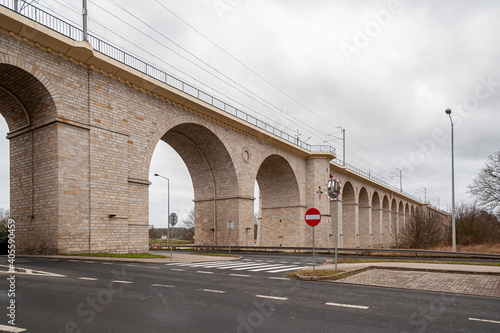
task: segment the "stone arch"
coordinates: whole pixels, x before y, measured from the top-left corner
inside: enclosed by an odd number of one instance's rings
[[[371,226],[371,208],[370,199],[368,193],[365,187],[361,187],[359,194],[359,224],[358,237],[359,241],[357,242],[357,246],[363,247],[367,247],[371,245],[370,238],[370,234],[372,233]]]
[[[242,198],[239,197],[238,180],[234,164],[230,154],[218,135],[205,126],[192,122],[186,122],[186,118],[169,122],[169,129],[161,136],[161,140],[170,145],[179,155],[184,162],[192,179],[194,193],[195,221],[196,245],[228,245],[228,236],[226,222],[230,221],[234,222],[235,234],[231,243],[239,244],[240,217],[238,213]],[[148,164],[152,160],[149,156]]]
[[[298,218],[301,214],[299,186],[296,175],[291,165],[284,157],[275,154],[266,157],[262,162],[259,167],[255,178],[259,186],[261,199],[260,206],[261,217],[258,230],[259,234],[259,244],[263,246],[292,246],[303,243],[303,230],[297,222]]]
[[[391,202],[391,215],[390,234],[391,244],[396,245],[400,244],[399,243],[399,222],[398,211],[397,202],[395,198],[393,198]]]
[[[183,115],[171,118],[159,125],[156,131],[147,133],[147,144],[145,148],[145,154],[142,162],[142,166],[138,172],[141,174],[137,175],[141,178],[147,179],[151,161],[154,151],[160,141],[167,132],[171,131],[174,127],[185,124],[189,124],[198,125],[205,128],[212,133],[217,136],[218,140],[222,143],[224,147],[229,147],[228,142],[224,135],[217,130],[216,125],[208,121],[205,121],[201,118],[192,114]]]
[[[401,233],[405,226],[405,222],[404,205],[402,201],[399,201],[398,208],[398,227],[397,240],[398,238],[397,246],[399,246],[401,239]]]
[[[0,113],[5,119],[9,129],[8,135],[10,151],[10,215],[16,222],[16,249],[19,253],[28,252],[51,252],[58,248],[65,247],[58,243],[58,234],[60,230],[57,218],[59,213],[57,201],[58,191],[57,180],[63,170],[58,165],[58,151],[59,147],[57,141],[59,128],[57,123],[44,126],[57,118],[58,105],[62,105],[58,96],[52,85],[36,67],[29,64],[20,58],[0,54]],[[75,233],[75,237],[81,236]]]
[[[355,192],[352,183],[348,181],[346,181],[342,189],[342,227],[343,225],[342,243],[344,247],[351,248],[356,246],[356,223],[358,211],[358,205],[356,199]]]
[[[405,208],[404,215],[405,213],[404,220],[404,226],[406,229],[406,225],[410,220],[410,211],[409,204],[407,203],[405,204]]]
[[[391,234],[390,226],[391,224],[391,213],[390,208],[389,199],[387,195],[384,195],[384,197],[382,203],[382,208],[383,212],[382,218],[383,216],[382,223],[382,242],[383,246],[388,246],[391,242],[390,236]]]
[[[372,196],[372,247],[382,247],[382,210],[379,193],[375,191]]]

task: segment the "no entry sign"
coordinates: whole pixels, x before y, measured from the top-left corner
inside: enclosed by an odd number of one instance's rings
[[[321,219],[321,215],[318,209],[314,208],[311,208],[307,210],[305,216],[305,221],[308,225],[313,227],[319,224],[319,223]]]

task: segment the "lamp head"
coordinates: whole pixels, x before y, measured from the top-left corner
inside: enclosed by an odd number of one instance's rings
[[[449,108],[445,110],[445,113],[449,115],[451,114],[451,109]]]

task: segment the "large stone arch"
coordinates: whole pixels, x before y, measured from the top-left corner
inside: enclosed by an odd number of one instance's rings
[[[239,234],[240,224],[239,207],[242,203],[239,193],[238,179],[232,158],[226,146],[213,131],[197,122],[192,122],[187,117],[168,122],[168,130],[162,135],[160,140],[170,145],[179,155],[187,167],[193,183],[195,215],[196,222],[195,227],[196,241],[197,245],[228,245],[228,235],[226,223],[231,221],[235,223],[233,232],[232,243],[239,244]],[[252,201],[253,198],[246,198]]]
[[[384,246],[387,246],[391,244],[391,237],[390,239],[391,231],[391,213],[390,208],[389,199],[387,195],[384,195],[384,197],[382,203],[383,216],[382,225],[382,242]]]
[[[370,236],[372,234],[371,225],[371,208],[370,199],[367,191],[365,187],[362,187],[359,192],[359,225],[358,236],[359,240],[356,246],[367,247],[371,245]]]
[[[279,155],[274,154],[265,158],[260,165],[255,178],[259,186],[260,192],[260,220],[258,229],[259,235],[258,243],[263,246],[293,246],[297,244],[303,244],[304,240],[303,228],[300,219],[302,209],[300,203],[300,193],[296,175],[290,163],[283,157]]]
[[[57,198],[65,189],[58,185],[58,179],[64,177],[67,164],[58,160],[58,151],[63,148],[58,139],[65,131],[62,125],[55,122],[61,102],[49,80],[34,66],[17,57],[0,54],[0,113],[6,121],[9,129],[8,135],[10,151],[10,215],[16,222],[16,250],[21,253],[55,252],[62,247],[69,246],[60,241],[60,234],[66,232],[65,227],[58,224],[60,212]],[[75,232],[75,237],[84,237],[85,232]]]
[[[356,223],[358,215],[358,205],[355,194],[354,188],[351,182],[347,181],[344,185],[342,189],[342,241],[343,247],[351,248],[357,246],[356,239]]]
[[[382,224],[383,216],[381,203],[379,194],[375,191],[372,197],[372,247],[382,247]]]

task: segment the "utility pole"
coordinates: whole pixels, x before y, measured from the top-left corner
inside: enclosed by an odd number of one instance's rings
[[[88,13],[87,8],[87,0],[81,0],[83,1],[82,5],[83,23],[83,41],[88,41],[87,26]]]

